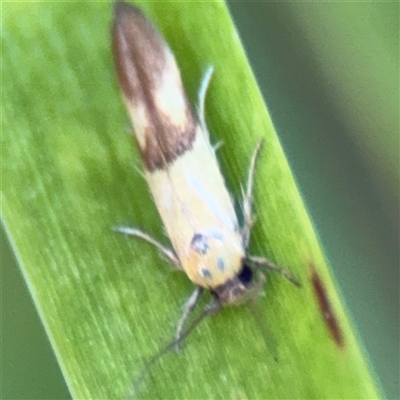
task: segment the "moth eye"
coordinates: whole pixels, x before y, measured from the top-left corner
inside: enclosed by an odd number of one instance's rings
[[[253,271],[248,266],[244,265],[241,271],[237,276],[241,283],[242,283],[245,285],[249,284],[252,280],[253,276]]]

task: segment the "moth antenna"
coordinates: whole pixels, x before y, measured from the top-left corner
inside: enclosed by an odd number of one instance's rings
[[[265,269],[273,271],[278,273],[281,275],[297,287],[301,287],[302,285],[292,273],[291,271],[278,265],[273,264],[271,261],[263,257],[251,256],[247,256],[245,261],[252,266],[257,269]]]
[[[181,344],[182,341],[187,338],[194,329],[208,316],[213,315],[217,313],[222,306],[217,298],[213,298],[206,306],[201,313],[189,326],[180,336],[180,337],[173,340],[149,359],[145,364],[142,370],[137,379],[133,380],[132,390],[124,397],[129,399],[134,398],[138,395],[139,389],[150,369],[161,357]]]

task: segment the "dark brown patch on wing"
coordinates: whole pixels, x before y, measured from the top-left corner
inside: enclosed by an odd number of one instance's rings
[[[167,44],[154,26],[150,23],[139,9],[123,2],[115,4],[115,19],[112,30],[112,46],[116,68],[120,85],[126,99],[131,107],[139,106],[144,108],[147,121],[145,135],[145,145],[139,146],[145,166],[150,171],[165,168],[177,158],[192,147],[196,133],[197,119],[193,114],[182,85],[179,72],[174,75],[178,77],[176,90],[181,92],[185,108],[184,112],[185,116],[181,124],[174,124],[172,120],[159,109],[155,103],[154,94],[160,86],[162,77],[167,68],[174,74],[177,69],[175,62],[167,58],[170,50]]]
[[[329,299],[328,294],[321,278],[318,274],[314,266],[311,266],[311,281],[315,296],[316,296],[321,314],[327,326],[332,337],[335,342],[340,348],[344,347],[344,340],[343,333],[339,325],[339,323],[332,307]]]
[[[148,128],[148,132],[146,132],[146,144],[144,149],[141,149],[141,153],[143,161],[147,169],[151,172],[158,169],[164,169],[168,167],[168,164],[172,164],[177,158],[192,148],[196,133],[196,125],[191,115],[190,114],[191,121],[188,121],[184,129],[180,129],[175,125],[170,123],[169,118],[152,118],[153,125]]]

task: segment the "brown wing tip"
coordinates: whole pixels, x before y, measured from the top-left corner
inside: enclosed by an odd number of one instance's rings
[[[114,2],[114,15],[113,32],[113,36],[118,36],[125,37],[132,36],[134,31],[134,35],[140,37],[139,34],[143,35],[143,32],[152,32],[156,30],[146,16],[138,7],[128,3],[122,1]]]
[[[119,1],[114,4],[114,25],[123,29],[128,27],[132,22],[136,24],[149,24],[149,22],[145,15],[138,7],[128,3],[121,1]]]
[[[112,50],[121,88],[125,96],[129,98],[134,98],[135,94],[134,89],[135,85],[133,84],[128,72],[130,70],[135,76],[135,60],[133,60],[133,52],[135,43],[140,39],[139,27],[147,24],[147,20],[141,10],[135,6],[122,1],[118,1],[114,3],[114,19],[111,30],[112,36]]]
[[[118,22],[126,16],[137,16],[139,15],[143,17],[143,14],[139,8],[128,3],[122,1],[118,1],[114,3],[114,12],[115,20]]]

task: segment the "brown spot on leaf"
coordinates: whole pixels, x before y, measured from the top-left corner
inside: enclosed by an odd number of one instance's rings
[[[329,330],[330,334],[335,342],[340,348],[344,347],[344,340],[343,333],[341,329],[338,321],[330,301],[324,284],[321,278],[318,274],[314,266],[311,265],[311,282],[315,296],[316,296],[321,314]]]

